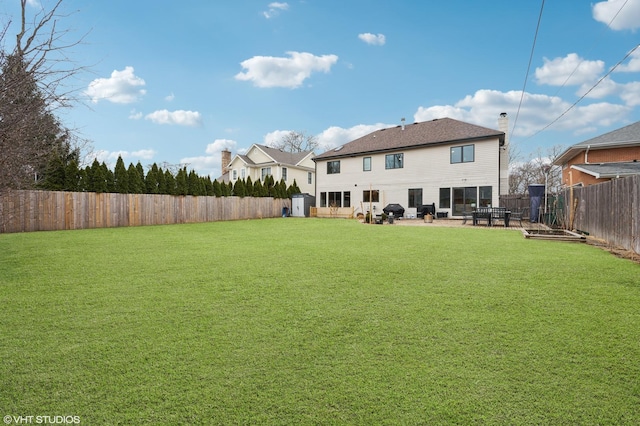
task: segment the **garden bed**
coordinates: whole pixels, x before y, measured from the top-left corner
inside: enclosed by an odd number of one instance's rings
[[[571,231],[560,229],[523,229],[522,231],[525,238],[537,239],[550,240],[567,241],[582,242],[586,242],[586,236]]]

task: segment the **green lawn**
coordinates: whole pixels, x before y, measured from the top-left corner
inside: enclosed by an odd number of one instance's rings
[[[516,231],[469,228],[374,226],[345,220],[283,218],[203,224],[0,235],[0,415],[75,415],[88,424],[640,424],[640,266],[585,244],[526,240]]]

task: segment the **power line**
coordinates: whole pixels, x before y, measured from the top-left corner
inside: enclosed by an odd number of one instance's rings
[[[625,0],[625,1],[615,15],[614,15],[605,28],[603,28],[600,34],[601,36],[605,32],[607,28],[611,27],[613,22],[621,12],[627,4],[629,0]],[[584,59],[578,63],[578,64],[571,73],[566,79],[553,96],[556,96],[560,91],[567,83],[585,60]],[[597,43],[594,44],[587,53],[587,57],[594,48]]]
[[[620,65],[632,54],[640,47],[640,43],[631,50],[619,61],[587,91],[558,117],[543,128],[528,138],[529,139],[534,137],[554,124],[570,111],[572,109],[593,90],[606,78]]]
[[[528,140],[536,136],[554,124],[570,111],[572,109],[593,90],[638,48],[640,45],[637,45],[621,60],[601,78],[571,106],[547,125],[530,136],[526,138],[523,142]],[[584,58],[574,69],[559,88],[553,96],[557,95],[575,73],[584,61]],[[625,1],[620,8],[612,18],[607,25],[609,28],[613,22],[618,16],[627,4],[629,0],[625,0]],[[589,51],[590,53],[593,49],[593,45]],[[601,35],[605,30],[603,28]],[[515,128],[515,122],[514,124],[514,130]]]
[[[534,53],[536,43],[541,21],[545,2],[545,0],[542,0],[539,16],[535,32],[529,60],[520,99],[511,133],[512,136],[514,133],[522,104],[528,78]]]

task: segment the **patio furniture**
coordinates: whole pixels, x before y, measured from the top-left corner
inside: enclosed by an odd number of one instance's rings
[[[501,207],[479,207],[472,212],[473,222],[473,226],[477,225],[479,221],[486,220],[488,226],[492,226],[500,221],[503,221],[505,227],[509,227],[511,212],[505,208]]]

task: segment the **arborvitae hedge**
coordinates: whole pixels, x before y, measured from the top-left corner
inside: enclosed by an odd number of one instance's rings
[[[271,175],[265,177],[264,182],[258,180],[254,182],[249,178],[236,180],[235,184],[213,180],[208,176],[200,177],[194,170],[188,171],[186,167],[180,169],[175,175],[169,170],[164,170],[154,163],[146,174],[140,161],[135,166],[132,162],[126,169],[123,159],[119,156],[113,172],[109,169],[104,162],[100,163],[96,158],[91,165],[80,169],[75,158],[66,164],[62,161],[51,160],[46,176],[40,187],[45,190],[85,192],[147,193],[152,194],[210,196],[247,196],[260,197],[289,198],[292,194],[300,192],[295,180],[288,188],[283,180],[276,183]]]

